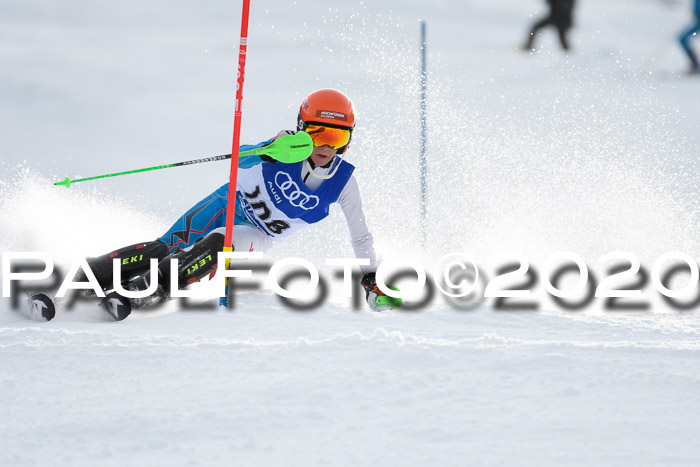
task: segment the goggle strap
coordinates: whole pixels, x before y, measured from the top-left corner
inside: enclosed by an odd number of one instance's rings
[[[310,121],[307,122],[303,122],[303,126],[302,130],[306,130],[307,127],[311,125],[317,126],[321,126],[331,128],[350,131],[352,134],[352,130],[355,128],[336,124]]]

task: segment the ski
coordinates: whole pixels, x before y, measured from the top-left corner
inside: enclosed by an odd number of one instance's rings
[[[39,322],[44,322],[52,320],[55,316],[56,312],[56,304],[54,300],[44,293],[35,293],[27,293],[27,298],[22,308],[23,314],[29,319]],[[121,321],[128,317],[131,313],[132,308],[129,300],[113,291],[105,296],[99,303],[99,307],[105,317],[110,320]]]
[[[131,304],[128,298],[123,297],[116,292],[112,291],[106,295],[104,299],[100,303],[100,308],[116,321],[121,321],[130,315],[132,309]]]
[[[22,307],[22,311],[25,316],[33,321],[42,322],[50,321],[55,317],[56,309],[55,305],[52,299],[45,294],[41,293],[32,293],[27,294],[27,298]]]

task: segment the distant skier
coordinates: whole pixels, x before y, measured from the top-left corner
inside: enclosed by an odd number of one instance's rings
[[[570,48],[567,36],[568,30],[572,27],[573,23],[572,17],[575,0],[547,0],[550,10],[549,15],[541,20],[534,23],[532,27],[525,45],[522,49],[528,51],[533,49],[535,37],[541,29],[547,26],[555,26],[557,29],[561,45],[563,49],[568,51]]]
[[[312,93],[302,101],[297,120],[297,129],[310,134],[314,145],[312,154],[303,162],[286,164],[265,156],[255,156],[239,159],[233,242],[234,251],[265,252],[273,243],[326,218],[331,204],[338,202],[345,216],[356,258],[370,258],[370,265],[362,267],[363,276],[361,281],[369,306],[376,311],[394,308],[401,302],[385,296],[378,288],[375,279],[376,263],[372,236],[365,222],[358,183],[353,175],[354,166],[342,159],[349,146],[355,125],[354,107],[350,99],[342,92],[332,89],[321,89]],[[226,183],[190,209],[162,236],[154,241],[128,246],[100,257],[87,259],[103,289],[112,289],[112,262],[115,257],[121,259],[122,278],[130,281],[124,285],[131,290],[147,290],[149,258],[159,259],[159,287],[157,295],[166,296],[170,282],[170,258],[177,258],[179,289],[216,271],[218,252],[223,250],[228,188]],[[274,138],[253,146],[242,146],[241,150],[263,147],[278,137],[296,131],[282,131]],[[149,299],[134,299],[131,304],[137,307],[148,303]]]
[[[696,55],[691,48],[689,43],[690,39],[700,31],[700,0],[694,0],[694,22],[686,29],[683,32],[679,38],[679,42],[690,59],[691,63],[690,73],[700,73],[700,64]]]

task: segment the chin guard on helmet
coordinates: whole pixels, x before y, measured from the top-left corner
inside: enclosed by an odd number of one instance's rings
[[[330,165],[332,168],[329,173],[324,175],[316,173],[314,169],[309,161],[310,157],[304,160],[304,167],[308,170],[310,175],[316,178],[324,180],[329,179],[334,176],[341,164],[343,156],[340,152],[326,165]],[[322,167],[326,167],[325,165]]]

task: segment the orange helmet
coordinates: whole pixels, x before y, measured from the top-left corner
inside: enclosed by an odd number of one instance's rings
[[[350,139],[355,123],[354,107],[351,100],[343,93],[334,89],[320,89],[309,94],[301,104],[298,116],[298,130],[303,131],[310,125],[319,125],[334,128],[346,129],[350,131]],[[336,151],[342,155],[347,148],[350,141]]]

